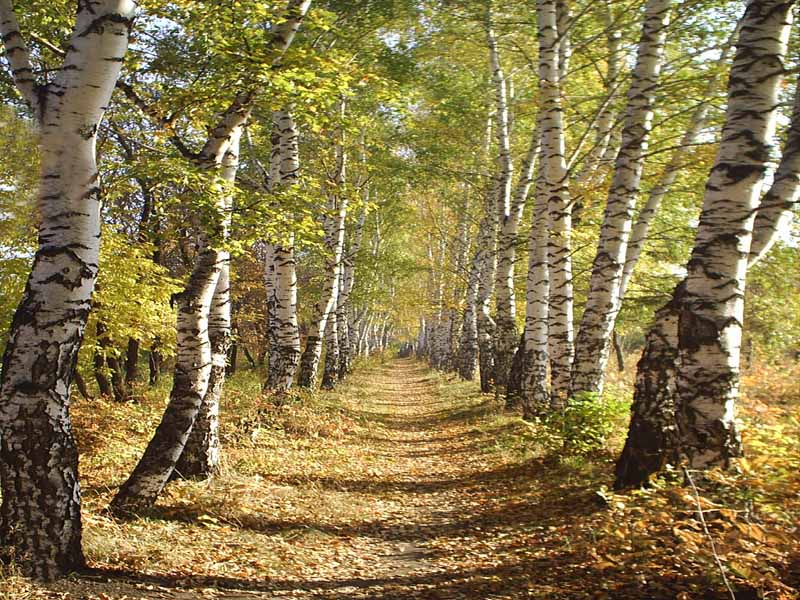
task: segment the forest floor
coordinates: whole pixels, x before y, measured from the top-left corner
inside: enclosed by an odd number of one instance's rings
[[[327,598],[332,599],[493,598],[729,598],[696,511],[697,498],[680,483],[664,483],[647,492],[617,495],[607,491],[615,452],[564,453],[563,440],[539,426],[504,413],[495,398],[478,393],[474,384],[453,381],[412,360],[369,361],[338,391],[279,406],[258,401],[257,378],[230,387],[223,416],[224,472],[209,482],[174,481],[151,513],[128,523],[111,519],[101,511],[136,459],[158,418],[164,399],[122,407],[99,401],[77,403],[75,414],[85,485],[85,549],[93,571],[42,588],[8,575],[0,583],[0,598],[171,599]],[[760,431],[773,430],[769,452],[784,453],[783,462],[769,462],[770,482],[766,484],[757,464],[702,482],[700,501],[718,554],[739,598],[794,598],[800,581],[796,520],[800,514],[796,438],[800,425],[762,415]],[[795,439],[776,443],[777,434]]]

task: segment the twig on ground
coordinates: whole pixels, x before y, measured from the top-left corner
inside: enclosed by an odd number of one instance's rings
[[[697,507],[700,520],[704,531],[710,543],[710,547],[714,558],[722,577],[723,582],[729,593],[732,600],[736,600],[736,596],[734,591],[727,578],[725,569],[717,552],[715,544],[706,522],[700,499],[699,492],[688,470],[684,465],[683,470],[684,474],[692,489]]]

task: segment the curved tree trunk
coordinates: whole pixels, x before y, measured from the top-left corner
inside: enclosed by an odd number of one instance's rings
[[[219,402],[219,392],[224,381],[227,350],[230,340],[229,286],[217,286],[222,272],[226,278],[230,258],[223,246],[228,237],[232,192],[238,167],[239,142],[260,88],[255,88],[237,94],[209,134],[199,154],[182,152],[202,169],[219,173],[227,188],[216,190],[216,212],[212,230],[204,232],[204,247],[198,255],[186,289],[174,297],[178,302],[177,353],[173,384],[170,400],[158,428],[133,472],[114,497],[109,508],[112,513],[122,516],[130,515],[152,505],[172,475],[204,402],[210,406],[201,413],[210,418],[219,413],[217,408],[210,405]],[[273,64],[279,62],[291,44],[310,5],[310,0],[289,0],[283,19],[275,28],[269,43],[273,52]],[[221,343],[213,350],[225,349],[224,353],[212,352],[208,328],[212,318]],[[209,396],[209,382],[213,371],[220,379],[214,383]],[[221,309],[210,316],[212,302]],[[202,426],[211,429],[216,426],[210,422]],[[206,435],[203,440],[214,440]]]
[[[692,306],[685,303],[688,279],[677,288],[670,303],[656,313],[656,323],[648,334],[645,352],[638,366],[636,387],[630,428],[624,451],[617,462],[615,487],[624,488],[643,485],[666,464],[677,461],[682,452],[691,456],[716,457],[712,463],[723,464],[738,452],[738,439],[733,422],[733,401],[730,387],[722,393],[707,383],[714,395],[713,405],[705,409],[712,422],[686,418],[693,413],[683,408],[684,398],[677,394],[679,372],[683,367],[678,326],[685,327],[691,319],[680,321]],[[753,81],[752,65],[782,57],[782,39],[788,26],[782,20],[786,10],[771,3],[756,2],[749,7],[740,25],[741,37],[731,75],[729,94],[745,96],[742,102],[732,100],[724,137],[729,146],[724,152],[721,146],[712,178],[731,173],[730,163],[721,162],[726,156],[744,156],[738,139],[751,139],[735,132],[746,130],[761,136],[761,145],[768,139],[775,105],[770,97],[779,76],[774,74],[759,87]],[[795,206],[800,192],[800,94],[796,92],[794,110],[782,157],[772,185],[761,201],[756,216],[748,266],[754,264],[776,238],[777,226]],[[726,185],[730,197],[753,186],[752,178],[738,181],[733,190]],[[684,447],[684,431],[694,443],[700,440],[704,447]],[[757,172],[757,161],[767,157],[762,150],[751,155],[756,159],[749,167]],[[701,436],[691,430],[698,426],[713,434]],[[746,110],[750,105],[766,107],[763,112]],[[741,94],[742,86],[753,91],[756,96]],[[770,40],[769,46],[756,43],[758,39]],[[718,194],[717,183],[710,181],[714,186],[709,193]],[[729,383],[733,380],[728,376],[719,379]],[[776,204],[783,205],[783,211],[774,209]],[[754,137],[751,143],[758,144],[759,137]],[[750,123],[754,117],[762,123]],[[706,466],[702,461],[693,466]]]
[[[185,289],[178,295],[177,352],[173,384],[169,402],[158,428],[133,472],[114,497],[109,508],[112,513],[121,516],[133,514],[152,505],[169,480],[189,440],[198,415],[202,414],[206,422],[200,423],[183,466],[186,476],[210,474],[218,468],[219,449],[217,432],[219,395],[224,381],[227,352],[230,340],[229,253],[216,247],[227,239],[231,196],[226,194],[219,202],[215,238],[207,238]],[[230,186],[234,185],[238,164],[239,139],[250,112],[246,109],[230,121],[234,128],[226,132],[223,127],[215,130],[215,136],[206,145],[206,164],[209,169],[220,168],[221,177]]]
[[[719,465],[727,466],[730,459],[741,453],[740,440],[735,425],[735,407],[739,389],[739,366],[745,281],[755,213],[768,163],[776,122],[779,91],[792,14],[791,3],[774,0],[754,0],[747,7],[731,74],[726,119],[717,156],[708,181],[693,251],[687,266],[686,296],[679,320],[679,369],[677,383],[679,429],[681,433],[681,449],[694,469]]]
[[[628,95],[628,101],[621,145],[607,202],[596,255],[593,265],[588,298],[577,337],[570,395],[586,392],[601,393],[603,388],[604,372],[610,349],[610,339],[618,309],[619,289],[637,194],[639,189],[655,99],[663,57],[671,0],[647,0],[642,35],[639,45],[637,61]]]
[[[225,379],[228,352],[231,342],[230,266],[230,256],[224,253],[220,257],[219,273],[209,312],[208,325],[208,333],[211,356],[211,368],[206,390],[189,436],[186,442],[175,469],[178,475],[187,478],[207,478],[218,474],[220,465],[219,416],[219,403]],[[230,162],[225,169],[232,169],[234,177],[238,161],[238,144],[234,144],[226,160]]]
[[[0,387],[0,536],[3,556],[16,562],[25,574],[40,579],[53,579],[85,566],[81,546],[81,508],[77,453],[69,418],[70,388],[91,304],[99,256],[101,198],[95,152],[96,133],[119,74],[126,50],[135,7],[131,0],[104,0],[78,6],[72,38],[61,69],[51,83],[40,84],[36,79],[10,0],[0,0],[0,30],[13,80],[41,123],[41,170],[39,186],[39,245],[21,302],[14,315],[3,360]]]

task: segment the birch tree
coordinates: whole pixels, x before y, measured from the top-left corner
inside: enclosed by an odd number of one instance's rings
[[[271,340],[268,375],[266,385],[267,389],[283,392],[291,388],[300,360],[300,336],[297,313],[297,281],[293,232],[288,232],[284,243],[267,243],[268,249],[265,263],[269,313],[268,321]],[[278,111],[273,114],[273,146],[271,156],[271,185],[274,190],[288,190],[296,184],[300,169],[297,126],[289,111]]]
[[[548,372],[549,352],[548,326],[549,322],[550,292],[548,242],[548,208],[546,184],[542,174],[537,181],[536,203],[534,209],[534,220],[530,232],[526,289],[526,320],[519,352],[520,374],[520,393],[523,409],[523,417],[529,418],[546,413],[549,409],[551,397],[547,379]],[[540,14],[546,23],[550,15],[542,14],[547,7],[547,0],[540,5]]]
[[[565,154],[565,138],[561,92],[562,61],[568,57],[569,36],[566,30],[559,36],[559,12],[566,13],[566,7],[558,8],[564,2],[537,2],[537,19],[538,25],[542,163],[542,197],[536,200],[547,204],[549,234],[548,249],[548,263],[550,304],[549,309],[549,354],[551,370],[551,392],[556,405],[563,403],[567,396],[574,350],[573,345],[573,298],[571,248],[571,207],[568,176]],[[536,281],[541,280],[542,274],[536,274]]]
[[[763,180],[774,123],[786,41],[791,21],[790,4],[756,1],[749,3],[739,26],[739,40],[729,82],[727,115],[719,150],[707,184],[701,220],[691,261],[694,287],[708,294],[701,302],[699,292],[689,295],[689,277],[677,287],[670,302],[656,313],[655,323],[647,335],[644,354],[639,363],[630,428],[623,453],[617,463],[615,486],[620,488],[646,484],[651,475],[687,456],[694,468],[725,464],[740,451],[734,421],[745,268],[754,265],[773,243],[780,224],[790,217],[800,195],[800,94],[796,93],[790,127],[774,181],[755,211],[753,206]],[[700,380],[696,352],[710,343],[717,349],[709,354],[706,374]],[[684,355],[692,359],[687,374],[682,374]],[[733,223],[721,218],[721,210],[732,211]],[[707,389],[686,390],[687,380]],[[708,275],[699,276],[697,268],[708,268]],[[690,324],[699,326],[697,332],[684,329]],[[710,262],[697,254],[708,251]],[[726,281],[717,292],[715,281]],[[710,329],[715,335],[705,337]]]
[[[203,232],[203,246],[184,291],[174,297],[178,306],[178,346],[173,384],[169,404],[155,433],[130,477],[120,488],[109,507],[113,513],[122,516],[133,514],[153,504],[169,480],[186,444],[199,413],[212,417],[218,413],[219,394],[224,380],[227,349],[230,338],[229,286],[225,284],[228,274],[230,258],[225,245],[229,227],[231,196],[237,175],[239,142],[260,89],[254,88],[238,93],[213,128],[199,153],[192,153],[180,140],[174,140],[183,155],[216,182],[210,190],[214,203],[211,228]],[[272,64],[277,64],[290,46],[310,5],[310,0],[290,0],[282,20],[271,33],[268,44],[273,51]],[[214,457],[219,453],[207,447],[193,456]],[[213,349],[209,335],[212,324],[216,329],[216,342]],[[203,435],[202,440],[215,444],[217,436]],[[144,104],[129,88],[128,92],[138,104]],[[202,426],[214,429],[215,423],[207,423]],[[216,312],[210,314],[212,303]]]
[[[612,183],[610,188],[591,276],[589,294],[577,337],[570,395],[582,392],[601,392],[615,317],[619,309],[618,303],[619,289],[636,200],[639,189],[658,82],[663,60],[665,40],[671,5],[670,0],[648,0],[645,6],[643,30],[638,49],[637,61],[629,91],[620,151],[616,161]]]
[[[729,96],[726,119],[716,160],[708,181],[694,248],[687,266],[686,294],[678,322],[679,368],[676,388],[680,406],[678,415],[682,449],[694,469],[728,464],[730,459],[740,453],[740,444],[734,421],[739,382],[739,365],[746,271],[751,242],[754,216],[766,170],[776,123],[779,88],[784,70],[783,64],[791,21],[791,2],[757,1],[748,4],[729,83]]]
[[[15,560],[27,575],[48,581],[85,566],[81,546],[81,496],[78,478],[78,457],[69,417],[70,389],[89,312],[99,256],[101,192],[95,150],[97,132],[118,77],[127,49],[135,8],[133,0],[107,0],[78,4],[73,30],[63,63],[52,81],[40,81],[10,0],[0,0],[0,30],[12,79],[40,125],[39,244],[21,303],[15,313],[4,355],[0,385],[0,531],[4,557]]]
[[[515,346],[518,339],[514,290],[514,255],[517,231],[524,201],[519,205],[512,206],[513,163],[511,153],[511,136],[509,123],[508,84],[501,62],[490,14],[487,29],[487,40],[489,49],[490,65],[495,94],[495,132],[498,148],[498,171],[495,182],[497,197],[497,253],[495,277],[496,313],[494,321],[494,371],[495,385],[505,389]]]
[[[349,374],[356,344],[355,331],[355,312],[351,300],[351,295],[355,287],[356,275],[356,261],[361,249],[363,238],[369,200],[369,187],[363,183],[362,208],[357,219],[347,253],[343,259],[344,269],[344,280],[341,293],[341,318],[346,321],[347,335],[339,338],[340,348],[340,360],[339,379],[343,379]]]
[[[328,196],[326,213],[323,217],[323,228],[325,232],[325,277],[321,299],[315,304],[306,339],[306,345],[301,358],[298,376],[298,386],[309,389],[316,388],[320,361],[322,357],[323,343],[328,320],[335,311],[341,273],[341,265],[345,235],[345,226],[348,204],[347,195],[340,192],[346,180],[347,155],[343,141],[338,141],[335,148],[336,160],[335,172],[332,178],[333,188]]]
[[[619,290],[619,305],[623,302],[631,278],[645,245],[651,225],[661,206],[662,202],[670,191],[680,173],[685,167],[687,151],[696,143],[707,124],[711,102],[720,87],[721,72],[717,69],[710,77],[700,103],[692,114],[689,124],[678,145],[672,152],[659,178],[658,182],[650,191],[633,227],[625,256],[625,263]],[[729,60],[734,39],[729,39],[723,48],[718,63],[724,66]]]

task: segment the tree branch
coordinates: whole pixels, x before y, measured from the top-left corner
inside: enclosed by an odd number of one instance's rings
[[[116,82],[116,87],[121,90],[128,99],[133,104],[160,129],[170,132],[169,140],[184,158],[194,161],[198,160],[199,154],[191,151],[184,142],[174,130],[172,125],[177,115],[168,116],[162,115],[153,105],[148,103],[142,98],[131,84],[120,79]]]
[[[43,88],[35,78],[30,57],[30,52],[21,34],[18,21],[12,5],[11,0],[0,0],[0,32],[13,81],[27,103],[40,119],[43,108],[42,95]]]

